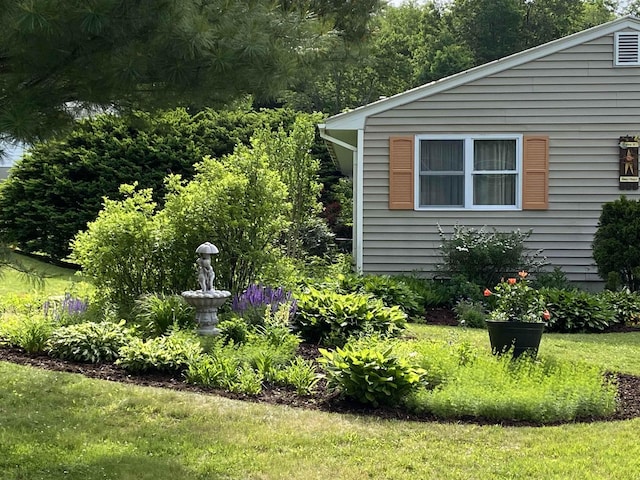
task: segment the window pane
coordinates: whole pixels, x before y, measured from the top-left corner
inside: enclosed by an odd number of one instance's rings
[[[463,171],[464,167],[464,140],[423,140],[421,143],[421,171]]]
[[[516,170],[516,141],[512,139],[508,140],[476,140],[474,143],[474,170]]]
[[[464,206],[464,175],[429,175],[427,176],[421,176],[420,197],[420,206]]]
[[[474,189],[474,205],[510,205],[514,206],[516,203],[516,175],[504,174],[497,175],[473,175]]]

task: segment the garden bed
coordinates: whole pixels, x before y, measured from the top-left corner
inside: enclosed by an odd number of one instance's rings
[[[443,421],[431,415],[418,415],[409,413],[400,408],[373,408],[340,399],[330,394],[322,384],[318,386],[318,392],[313,396],[298,396],[293,390],[265,385],[261,393],[255,396],[231,393],[223,390],[206,388],[186,383],[180,376],[165,374],[156,374],[132,375],[119,366],[110,363],[98,364],[88,364],[61,360],[42,355],[30,355],[18,348],[0,348],[0,360],[49,370],[80,374],[97,379],[138,385],[208,394],[213,394],[235,399],[335,412],[375,416],[380,418],[419,421]],[[605,421],[625,420],[640,417],[640,377],[623,374],[612,374],[617,378],[618,400],[616,412],[611,416],[604,418],[579,419],[581,421]],[[466,418],[462,420],[469,423],[512,425],[516,426],[535,425],[530,422],[506,421],[496,422],[481,418]],[[319,355],[316,346],[302,343],[298,353],[305,358],[315,358]]]

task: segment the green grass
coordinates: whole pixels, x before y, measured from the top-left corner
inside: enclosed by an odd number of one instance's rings
[[[43,277],[44,281],[42,285],[21,273],[7,267],[0,268],[0,297],[11,295],[21,295],[27,293],[36,293],[46,295],[59,295],[64,293],[70,289],[82,284],[83,288],[87,288],[86,283],[82,281],[82,277],[78,276],[74,270],[64,268],[44,263],[31,258],[22,256],[20,261],[26,265],[37,269]]]
[[[591,365],[598,366],[611,371],[640,375],[640,330],[636,332],[597,334],[544,334],[541,341],[539,355],[556,357],[572,361],[580,361]],[[451,327],[420,325],[412,324],[410,328],[410,333],[421,339],[432,338],[438,340],[457,339],[487,350],[490,349],[487,331],[482,329],[464,329],[457,327]]]
[[[391,421],[235,401],[211,395],[173,392],[88,379],[78,375],[52,372],[0,362],[0,452],[0,475],[3,480],[24,479],[326,479],[394,478],[467,479],[507,478],[514,479],[588,479],[633,478],[640,469],[640,446],[636,440],[640,420],[542,427],[509,427]]]

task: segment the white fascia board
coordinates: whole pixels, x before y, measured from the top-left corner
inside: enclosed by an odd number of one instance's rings
[[[547,43],[482,65],[392,96],[357,108],[348,112],[341,113],[326,119],[324,125],[327,129],[336,130],[359,130],[364,128],[368,117],[456,87],[544,57],[557,52],[595,39],[618,31],[625,28],[640,30],[640,20],[632,16],[627,16]]]

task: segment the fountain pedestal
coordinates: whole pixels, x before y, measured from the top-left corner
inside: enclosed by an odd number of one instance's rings
[[[223,305],[231,293],[227,291],[213,290],[205,292],[199,290],[197,291],[185,291],[181,294],[185,301],[195,308],[196,312],[196,321],[198,324],[198,333],[202,335],[217,335],[221,331],[216,327],[218,322],[217,312],[219,307]]]
[[[196,320],[199,326],[198,333],[202,335],[216,335],[220,333],[220,330],[216,328],[218,321],[217,312],[219,307],[223,305],[227,299],[231,295],[229,291],[223,290],[215,290],[213,287],[213,282],[215,278],[215,274],[211,266],[211,255],[219,253],[217,247],[209,242],[205,242],[195,250],[200,256],[197,260],[198,272],[198,279],[201,289],[194,291],[185,291],[181,294],[185,301],[195,308],[196,312]]]

